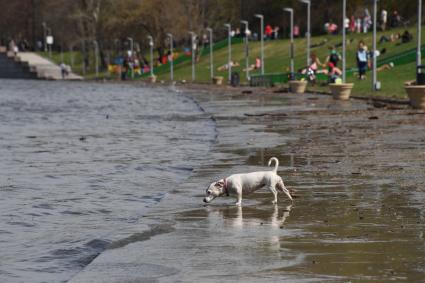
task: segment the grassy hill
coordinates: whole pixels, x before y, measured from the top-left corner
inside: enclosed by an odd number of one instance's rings
[[[415,62],[405,63],[404,61],[402,65],[396,65],[393,69],[378,72],[378,79],[381,83],[382,89],[373,95],[397,97],[405,97],[403,82],[415,79]],[[265,42],[265,69],[266,73],[285,73],[289,71],[289,40],[271,40]],[[388,42],[377,45],[379,50],[386,49],[386,53],[378,57],[378,61],[385,60],[395,55],[399,55],[416,47],[416,31],[414,27],[407,28],[414,36],[413,41],[405,44]],[[347,69],[351,68],[356,66],[355,54],[359,40],[363,40],[371,50],[372,48],[372,32],[366,34],[348,34],[347,37],[351,42],[347,45]],[[326,41],[326,43],[310,50],[316,53],[321,61],[324,62],[328,53],[328,46],[333,45],[342,45],[342,36],[326,35],[312,38],[311,43],[314,46]],[[232,44],[232,56],[233,60],[238,61],[241,66],[235,67],[231,70],[240,72],[241,78],[241,82],[246,83],[245,74],[242,70],[245,66],[244,51],[244,47],[243,43]],[[363,81],[359,81],[355,75],[347,77],[347,81],[356,83],[352,94],[359,95],[371,95],[371,73],[368,71],[367,79]],[[201,56],[200,60],[196,65],[196,81],[201,82],[210,82],[209,58],[209,54]],[[300,38],[295,40],[295,70],[302,68],[306,65],[306,39]],[[189,60],[176,66],[174,70],[174,76],[175,80],[191,81],[191,62]],[[227,78],[227,71],[221,72],[217,71],[217,67],[226,64],[227,60],[227,48],[223,48],[214,52],[214,56],[215,74]],[[250,64],[253,64],[256,56],[260,54],[260,42],[250,42],[249,46],[250,52]],[[167,68],[156,74],[159,80],[169,80],[169,72]],[[402,33],[405,29],[395,29],[384,32],[379,32],[377,38],[379,39],[383,34],[388,36],[392,33]],[[337,49],[341,53],[341,46]],[[258,70],[251,73],[258,74]]]
[[[366,80],[360,82],[355,75],[347,75],[347,81],[355,83],[353,95],[373,95],[393,97],[405,97],[404,82],[415,79],[415,63],[411,60],[400,64],[396,63],[394,69],[378,72],[378,79],[381,83],[381,91],[371,92],[371,72],[368,71]],[[273,40],[265,41],[265,73],[289,73],[289,39]],[[386,49],[386,53],[378,57],[378,63],[384,61],[392,61],[387,59],[407,53],[416,47],[416,27],[408,27],[409,32],[414,36],[413,41],[405,44],[388,42],[377,45],[379,50]],[[330,45],[342,45],[342,36],[326,35],[311,38],[311,46],[321,45],[310,50],[316,53],[323,64]],[[356,66],[355,54],[359,40],[363,40],[367,45],[372,50],[372,32],[366,34],[346,34],[350,42],[347,46],[347,70]],[[208,50],[204,50],[196,67],[196,82],[206,83],[210,81],[209,56]],[[174,65],[174,79],[178,81],[185,80],[191,82],[191,62],[189,57],[185,58],[179,58],[180,63]],[[220,43],[214,52],[214,75],[227,78],[227,71],[219,72],[216,68],[227,63],[227,44]],[[245,64],[243,43],[233,43],[232,48],[232,59],[239,62],[240,66],[231,69],[240,73],[241,83],[247,83],[243,69]],[[306,38],[297,38],[295,42],[295,71],[306,66]],[[250,64],[255,63],[255,57],[260,56],[260,42],[249,41]],[[164,65],[154,70],[159,80],[170,80],[169,65]],[[74,52],[74,71],[81,73],[82,61],[81,54]],[[393,33],[403,33],[404,29],[400,28],[378,33],[377,40],[383,35],[388,36]],[[59,53],[53,53],[52,60],[58,63],[62,60]],[[87,78],[94,78],[93,62],[91,62],[92,69],[86,74]],[[63,54],[65,62],[70,62],[71,53],[67,52]],[[109,76],[107,72],[102,72],[100,76],[115,79],[117,75]],[[327,90],[327,86],[314,86],[319,90]],[[250,73],[258,75],[259,71],[254,71]],[[48,54],[42,53],[46,58]],[[425,31],[422,35],[425,39]],[[338,50],[341,54],[341,46]]]

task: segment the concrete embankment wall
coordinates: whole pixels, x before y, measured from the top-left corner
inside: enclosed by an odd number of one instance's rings
[[[8,78],[31,79],[63,80],[61,79],[72,80],[82,80],[83,78],[71,72],[64,77],[62,77],[61,68],[51,61],[33,52],[19,52],[16,54],[12,52],[7,52],[6,47],[0,47],[0,78]]]
[[[15,57],[13,53],[7,52],[6,48],[0,46],[0,78],[23,79],[37,79],[37,73],[34,71],[32,71],[28,63],[15,60]]]

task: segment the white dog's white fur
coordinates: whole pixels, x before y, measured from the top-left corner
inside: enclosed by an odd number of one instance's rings
[[[279,164],[278,158],[272,157],[268,163],[269,167],[274,160],[275,166],[272,171],[264,171],[241,174],[234,174],[224,179],[220,179],[219,181],[211,183],[206,191],[206,195],[203,202],[209,203],[217,197],[227,195],[236,195],[237,200],[236,205],[240,206],[242,203],[242,195],[246,193],[251,193],[264,187],[270,190],[274,196],[273,204],[277,204],[277,190],[283,192],[292,202],[292,197],[290,193],[286,188],[281,177],[277,175],[277,171]]]

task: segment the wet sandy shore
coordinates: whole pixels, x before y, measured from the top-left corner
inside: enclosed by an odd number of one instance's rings
[[[335,102],[330,96],[287,94],[258,89],[244,93],[239,90],[217,90],[212,94],[200,87],[184,88],[217,123],[217,139],[203,165],[195,170],[189,179],[174,189],[143,221],[149,228],[117,243],[104,252],[70,282],[260,282],[363,281],[386,282],[390,280],[416,282],[425,281],[425,189],[425,112],[395,105],[391,109],[377,108],[364,101]],[[210,182],[234,173],[263,170],[271,156],[276,156],[280,161],[279,173],[289,188],[296,190],[295,201],[291,204],[282,194],[277,207],[271,204],[271,194],[265,190],[244,197],[242,208],[236,207],[232,198],[218,198],[209,206],[202,205],[203,193]]]

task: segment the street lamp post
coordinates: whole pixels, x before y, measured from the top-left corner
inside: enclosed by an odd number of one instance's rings
[[[311,62],[310,54],[310,50],[311,42],[310,44],[311,38],[311,1],[309,0],[301,0],[299,1],[307,5],[307,31],[306,35],[307,39],[307,66],[309,66]]]
[[[98,78],[99,74],[98,58],[99,52],[98,47],[98,43],[95,39],[93,42],[93,43],[95,47],[95,70],[96,78]]]
[[[346,12],[346,0],[343,0],[343,12],[342,29],[342,33],[343,37],[342,42],[343,43],[342,50],[342,82],[345,83],[346,83],[346,30],[345,26]]]
[[[153,41],[153,37],[149,35],[146,37],[149,39],[150,53],[150,74],[152,78],[154,76],[153,67],[153,48],[154,44]]]
[[[47,38],[46,40],[47,34],[47,30],[46,32],[47,26],[45,22],[42,22],[43,32],[43,36],[44,36],[43,40],[44,44],[44,52],[47,52]]]
[[[376,91],[377,89],[377,65],[376,67],[377,61],[376,38],[377,26],[376,28],[377,22],[377,0],[373,0],[373,45],[372,56],[373,64],[372,62],[373,67],[372,74],[372,91]]]
[[[195,57],[196,49],[195,42],[196,38],[196,34],[194,32],[190,31],[189,33],[191,36],[191,46],[192,64],[192,82],[195,81],[195,63],[196,59]]]
[[[173,35],[171,33],[167,33],[168,39],[169,37],[170,45],[170,52],[171,54],[169,59],[170,63],[170,78],[172,83],[174,81],[173,66]]]
[[[293,17],[294,12],[292,8],[284,8],[284,11],[290,13],[290,55],[291,59],[290,64],[290,78],[291,80],[294,79],[294,42],[293,31],[294,19],[294,15]]]
[[[230,84],[231,78],[231,71],[232,67],[231,60],[232,59],[231,56],[231,25],[229,24],[224,24],[225,28],[226,26],[228,30],[228,80]]]
[[[213,80],[214,74],[213,56],[213,32],[212,28],[207,28],[205,29],[209,32],[209,36],[210,54],[210,72],[211,80]]]
[[[261,73],[263,76],[265,71],[264,64],[264,27],[264,16],[260,14],[255,14],[255,18],[256,17],[260,19],[260,41],[261,59]]]
[[[241,23],[244,24],[245,28],[245,36],[244,40],[245,46],[245,60],[246,78],[248,82],[250,78],[249,73],[249,48],[248,43],[249,29],[249,25],[248,21],[242,20]]]
[[[422,14],[422,0],[418,0],[418,14],[417,33],[417,54],[416,63],[417,67],[419,67],[421,64],[421,32]],[[417,72],[421,73],[421,69],[420,68],[417,68]]]
[[[61,42],[60,45],[60,53],[61,63],[64,63],[64,59],[63,48],[63,42]]]
[[[127,38],[130,42],[130,51],[131,49],[130,56],[130,60],[132,61],[131,64],[132,68],[131,69],[131,76],[133,80],[134,78],[134,66],[133,53],[134,47],[133,38],[131,37],[127,37]]]

